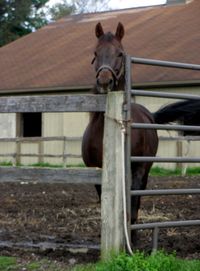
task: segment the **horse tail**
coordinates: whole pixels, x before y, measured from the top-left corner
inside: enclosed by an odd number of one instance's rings
[[[184,123],[186,125],[200,125],[200,99],[196,100],[187,100],[179,102],[173,103],[163,107],[157,111],[153,113],[155,123],[161,124],[168,123],[175,121],[180,121]]]

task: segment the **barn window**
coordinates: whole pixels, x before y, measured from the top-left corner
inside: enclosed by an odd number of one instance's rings
[[[42,114],[40,113],[22,113],[20,119],[20,136],[25,137],[41,137],[42,135]]]

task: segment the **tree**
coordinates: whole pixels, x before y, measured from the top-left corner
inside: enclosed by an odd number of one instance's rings
[[[73,4],[69,4],[67,0],[63,0],[63,2],[60,2],[55,4],[51,7],[48,8],[48,12],[47,12],[50,17],[50,20],[54,21],[59,19],[63,17],[72,14],[70,13],[75,13],[76,9],[74,5]]]
[[[0,47],[20,37],[29,33],[38,28],[47,24],[47,20],[44,13],[41,9],[49,0],[0,0]]]
[[[0,47],[22,36],[30,33],[34,31],[47,24],[49,20],[54,21],[62,17],[72,14],[101,11],[107,7],[108,0],[64,0],[58,3],[51,7],[45,6],[50,0],[0,0]]]
[[[48,12],[51,20],[56,20],[68,15],[71,14],[87,13],[101,11],[106,9],[107,7],[108,9],[107,2],[108,4],[109,0],[71,0],[69,3],[69,0],[63,0],[63,2],[60,2],[54,5],[50,8],[49,8]]]
[[[107,3],[108,5],[109,0],[74,0],[72,1],[76,9],[77,13],[88,13],[100,11],[104,10],[108,8]]]

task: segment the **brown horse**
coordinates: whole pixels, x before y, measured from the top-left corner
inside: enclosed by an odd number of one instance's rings
[[[96,83],[92,93],[99,94],[105,94],[112,91],[124,90],[125,78],[124,69],[125,53],[121,41],[124,35],[124,29],[123,24],[119,23],[115,34],[109,33],[104,33],[103,29],[100,23],[98,23],[95,30],[97,39],[98,39],[94,54],[94,58],[91,62],[95,64],[96,76]],[[103,155],[102,153],[103,147],[104,117],[104,113],[100,112],[95,112],[90,114],[90,121],[84,133],[82,144],[82,156],[87,167],[102,167]],[[133,129],[131,133],[131,156],[155,156],[158,144],[157,130]],[[132,189],[144,189],[146,188],[150,167],[151,169],[152,163],[150,162],[136,162],[131,164],[132,180]],[[131,108],[131,122],[150,123],[154,123],[152,114],[144,107],[138,104],[134,104]],[[131,200],[131,223],[135,223],[140,205],[140,196],[134,196]],[[101,189],[100,185],[95,185],[100,198],[101,193]]]

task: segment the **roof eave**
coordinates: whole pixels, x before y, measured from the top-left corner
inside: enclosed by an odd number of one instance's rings
[[[53,87],[48,87],[19,89],[10,89],[0,90],[0,96],[5,96],[10,95],[8,96],[17,95],[33,95],[50,94],[61,93],[59,94],[66,93],[85,93],[90,91],[93,87],[93,85],[83,85],[81,86],[73,86]],[[193,80],[189,81],[181,81],[151,82],[141,82],[133,83],[132,86],[134,88],[142,88],[146,89],[155,88],[179,87],[189,87],[200,86],[200,80]]]

